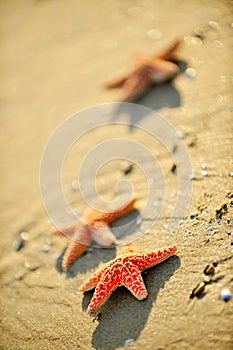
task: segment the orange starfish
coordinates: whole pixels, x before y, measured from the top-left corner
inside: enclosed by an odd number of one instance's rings
[[[114,80],[104,85],[108,88],[121,88],[125,91],[125,95],[122,101],[128,102],[132,102],[143,96],[149,89],[153,85],[158,85],[163,83],[173,78],[177,74],[179,70],[178,66],[174,63],[170,61],[174,52],[177,48],[180,43],[180,40],[175,40],[173,44],[167,49],[159,55],[147,56],[139,56],[136,60],[134,69],[128,74],[118,79]]]
[[[111,231],[109,227],[115,220],[121,217],[130,213],[134,209],[134,205],[137,200],[134,196],[129,202],[119,208],[115,210],[106,212],[102,212],[95,210],[86,210],[83,215],[80,219],[84,224],[79,224],[73,223],[66,226],[60,229],[56,227],[52,227],[51,232],[57,234],[61,234],[71,236],[73,240],[68,247],[65,254],[63,258],[62,267],[64,271],[67,271],[73,262],[85,252],[87,248],[91,243],[93,241],[103,246],[110,246],[116,241],[115,237]]]
[[[80,287],[80,291],[83,292],[88,291],[96,287],[94,294],[87,310],[87,313],[91,314],[101,307],[117,287],[121,286],[125,286],[137,299],[141,300],[147,297],[148,294],[141,275],[141,272],[167,259],[171,256],[174,255],[177,249],[175,245],[150,252],[140,254],[134,253],[131,249],[124,252],[118,257],[109,262],[96,272]]]

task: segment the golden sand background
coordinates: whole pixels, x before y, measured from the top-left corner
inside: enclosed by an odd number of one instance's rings
[[[189,301],[189,292],[204,278],[203,270],[206,265],[232,254],[232,208],[228,193],[232,188],[232,179],[228,174],[233,171],[232,156],[232,20],[232,3],[228,1],[130,1],[13,0],[0,2],[1,54],[0,62],[1,78],[1,272],[1,349],[98,349],[109,350],[126,348],[127,340],[133,339],[128,349],[232,349],[232,300],[226,303],[218,297],[223,287],[232,288],[231,259],[219,265],[216,272],[222,279],[207,286],[205,297]],[[70,278],[56,270],[56,254],[65,248],[67,238],[51,237],[48,218],[42,204],[39,188],[39,169],[43,150],[54,129],[68,117],[87,107],[104,102],[119,101],[120,91],[107,91],[102,87],[103,82],[125,71],[135,53],[154,53],[166,47],[175,37],[183,39],[177,56],[198,73],[192,80],[182,73],[172,83],[154,89],[139,102],[162,113],[179,132],[188,148],[197,179],[194,184],[191,204],[179,228],[167,236],[163,220],[157,223],[156,234],[152,231],[136,242],[137,248],[143,251],[175,242],[179,249],[179,257],[150,270],[144,277],[149,294],[148,300],[139,302],[122,287],[114,293],[104,307],[99,321],[94,322],[84,312],[92,293],[84,297],[77,288],[100,263],[116,256],[116,250],[94,250],[74,264]],[[78,192],[71,193],[69,189],[81,156],[77,149],[65,165],[64,176],[65,190],[71,203],[82,211],[85,207]],[[113,188],[120,175],[119,164],[113,163],[105,167],[106,182],[100,186],[100,192],[106,198],[113,197]],[[176,177],[169,173],[171,161],[164,149],[156,145],[150,146],[167,173],[168,192],[176,183]],[[105,132],[88,134],[80,146],[83,154],[102,139],[116,135],[119,129],[107,128]],[[128,176],[139,193],[138,208],[142,207],[145,200],[144,179],[141,172],[137,170]],[[27,231],[29,238],[22,250],[17,252],[11,247],[20,231]],[[228,212],[218,223],[215,219],[215,208],[227,202]],[[204,42],[190,39],[196,28],[203,28],[205,32]],[[141,141],[146,138],[138,132],[132,133],[126,127],[121,134]],[[200,173],[203,162],[207,165],[208,177],[203,177]],[[199,213],[198,220],[190,220],[189,213]],[[49,252],[40,251],[44,243],[49,245]],[[148,32],[155,29],[154,38]]]

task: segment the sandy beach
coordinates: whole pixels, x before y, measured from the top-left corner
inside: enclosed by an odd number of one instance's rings
[[[5,350],[54,349],[108,350],[123,349],[146,350],[219,349],[229,350],[233,348],[232,325],[232,298],[225,302],[221,297],[222,290],[227,289],[233,294],[232,258],[233,246],[233,217],[232,98],[233,72],[232,63],[233,29],[232,2],[216,0],[163,1],[125,1],[21,0],[0,1],[1,54],[0,59],[1,80],[0,97],[1,119],[1,242],[1,325],[0,348]],[[71,140],[76,132],[73,128],[61,141],[71,146],[63,164],[61,177],[64,195],[76,216],[82,214],[87,206],[77,181],[78,169],[91,150],[100,145],[111,155],[112,147],[105,146],[103,142],[121,139],[116,147],[120,158],[114,155],[98,169],[102,154],[96,149],[83,174],[84,190],[93,205],[98,202],[95,194],[89,185],[96,180],[96,188],[101,200],[108,202],[116,198],[118,183],[123,180],[118,192],[121,198],[129,196],[129,182],[138,198],[136,206],[142,222],[120,242],[133,241],[138,252],[145,252],[176,243],[178,253],[165,262],[144,272],[143,277],[149,297],[139,302],[125,287],[118,288],[101,308],[99,317],[94,319],[85,312],[93,294],[91,291],[83,295],[79,290],[80,285],[102,264],[116,257],[123,250],[123,244],[110,248],[90,247],[84,255],[73,264],[67,273],[61,271],[62,254],[69,243],[69,238],[51,235],[51,219],[43,204],[45,191],[56,202],[56,187],[53,182],[40,192],[41,165],[48,142],[54,133],[76,115],[77,135],[86,126],[86,132],[72,145]],[[106,90],[103,83],[128,72],[135,54],[156,54],[170,45],[176,37],[182,41],[176,52],[176,62],[181,70],[173,81],[154,87],[125,113],[113,113],[122,97],[121,89]],[[172,140],[162,134],[149,132],[158,124],[159,116],[170,125],[175,134]],[[191,291],[204,280],[205,288],[200,294],[190,298]],[[132,219],[137,214],[133,213],[113,224],[113,230]],[[123,138],[134,145],[128,159]],[[213,275],[204,275],[205,266],[215,263]],[[189,182],[182,182],[182,171],[187,172],[191,166]],[[179,154],[180,144],[187,151],[188,163]],[[172,230],[168,230],[169,219],[177,219],[178,224]],[[147,155],[136,151],[136,145],[144,146]],[[155,198],[152,205],[148,205],[148,190]],[[71,217],[68,211],[61,214],[66,223]],[[135,164],[127,174],[127,170],[135,158],[141,166]],[[177,213],[182,217],[176,218],[174,208],[180,197]],[[97,105],[86,118],[85,110]],[[161,208],[159,219],[154,219]]]

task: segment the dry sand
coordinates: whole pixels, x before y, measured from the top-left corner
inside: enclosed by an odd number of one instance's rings
[[[222,288],[232,289],[232,259],[219,263],[214,278],[223,277],[208,285],[200,298],[189,299],[190,291],[205,278],[203,270],[206,265],[232,255],[232,199],[228,192],[232,190],[232,126],[232,3],[228,1],[124,1],[98,1],[12,0],[0,2],[1,50],[0,66],[1,72],[1,260],[1,349],[14,349],[134,349],[232,349],[232,300],[225,302],[219,298]],[[188,149],[195,173],[191,203],[179,227],[168,234],[164,225],[173,205],[172,195],[162,217],[150,231],[134,243],[139,250],[143,251],[173,243],[177,244],[179,251],[178,255],[143,275],[150,296],[140,303],[125,288],[119,288],[102,308],[100,320],[93,321],[85,312],[92,293],[83,296],[78,290],[79,286],[101,263],[114,257],[120,249],[94,249],[77,261],[67,275],[59,272],[56,254],[64,249],[68,239],[50,236],[48,217],[43,207],[39,187],[39,169],[43,150],[54,129],[69,116],[90,106],[104,102],[119,101],[120,91],[107,91],[102,88],[103,82],[125,71],[134,53],[154,53],[167,46],[176,36],[183,40],[177,56],[186,66],[195,69],[196,77],[190,78],[183,72],[171,83],[152,89],[139,103],[160,112],[180,134]],[[82,211],[85,206],[78,191],[71,193],[70,187],[80,161],[93,145],[119,134],[146,144],[157,157],[165,173],[168,197],[177,187],[177,175],[170,173],[172,159],[165,149],[139,131],[107,128],[87,134],[71,152],[64,167],[64,189],[72,206]],[[122,176],[121,170],[127,163],[112,162],[103,169],[103,181],[98,182],[100,194],[107,199],[113,198],[116,183]],[[138,208],[142,209],[146,199],[145,178],[137,167],[127,178],[134,184],[139,197]],[[15,251],[11,245],[21,231],[26,231],[29,239],[20,251]],[[223,203],[227,203],[227,212],[217,221],[214,210]],[[204,40],[192,37],[196,28],[204,29]],[[208,176],[200,175],[205,162]],[[190,220],[190,213],[198,214],[197,218]]]

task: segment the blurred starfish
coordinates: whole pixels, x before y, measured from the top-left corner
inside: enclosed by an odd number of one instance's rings
[[[122,88],[125,92],[123,99],[123,101],[128,102],[132,102],[143,96],[147,92],[151,86],[161,84],[167,81],[172,79],[178,73],[179,69],[177,65],[171,61],[174,52],[180,44],[180,40],[175,40],[174,43],[159,55],[147,56],[138,56],[135,61],[134,69],[128,74],[122,77],[105,84],[106,88]]]
[[[147,297],[148,294],[141,275],[141,272],[167,259],[171,256],[174,255],[177,249],[175,245],[150,252],[139,254],[135,253],[132,249],[129,249],[116,258],[110,261],[96,272],[80,287],[80,291],[84,292],[92,289],[96,287],[94,294],[87,310],[87,313],[91,314],[101,307],[109,297],[114,290],[120,286],[125,286],[137,299],[141,300]]]
[[[134,208],[136,200],[134,196],[129,202],[117,209],[112,211],[102,212],[94,210],[87,209],[83,215],[80,219],[83,223],[83,224],[72,223],[61,228],[61,229],[54,226],[51,229],[52,233],[60,235],[60,234],[64,235],[71,236],[73,240],[68,247],[63,258],[62,265],[63,270],[67,271],[73,262],[85,252],[87,248],[91,243],[93,241],[103,246],[110,246],[117,241],[116,240],[115,237],[108,226],[114,221],[122,216],[129,214]]]

